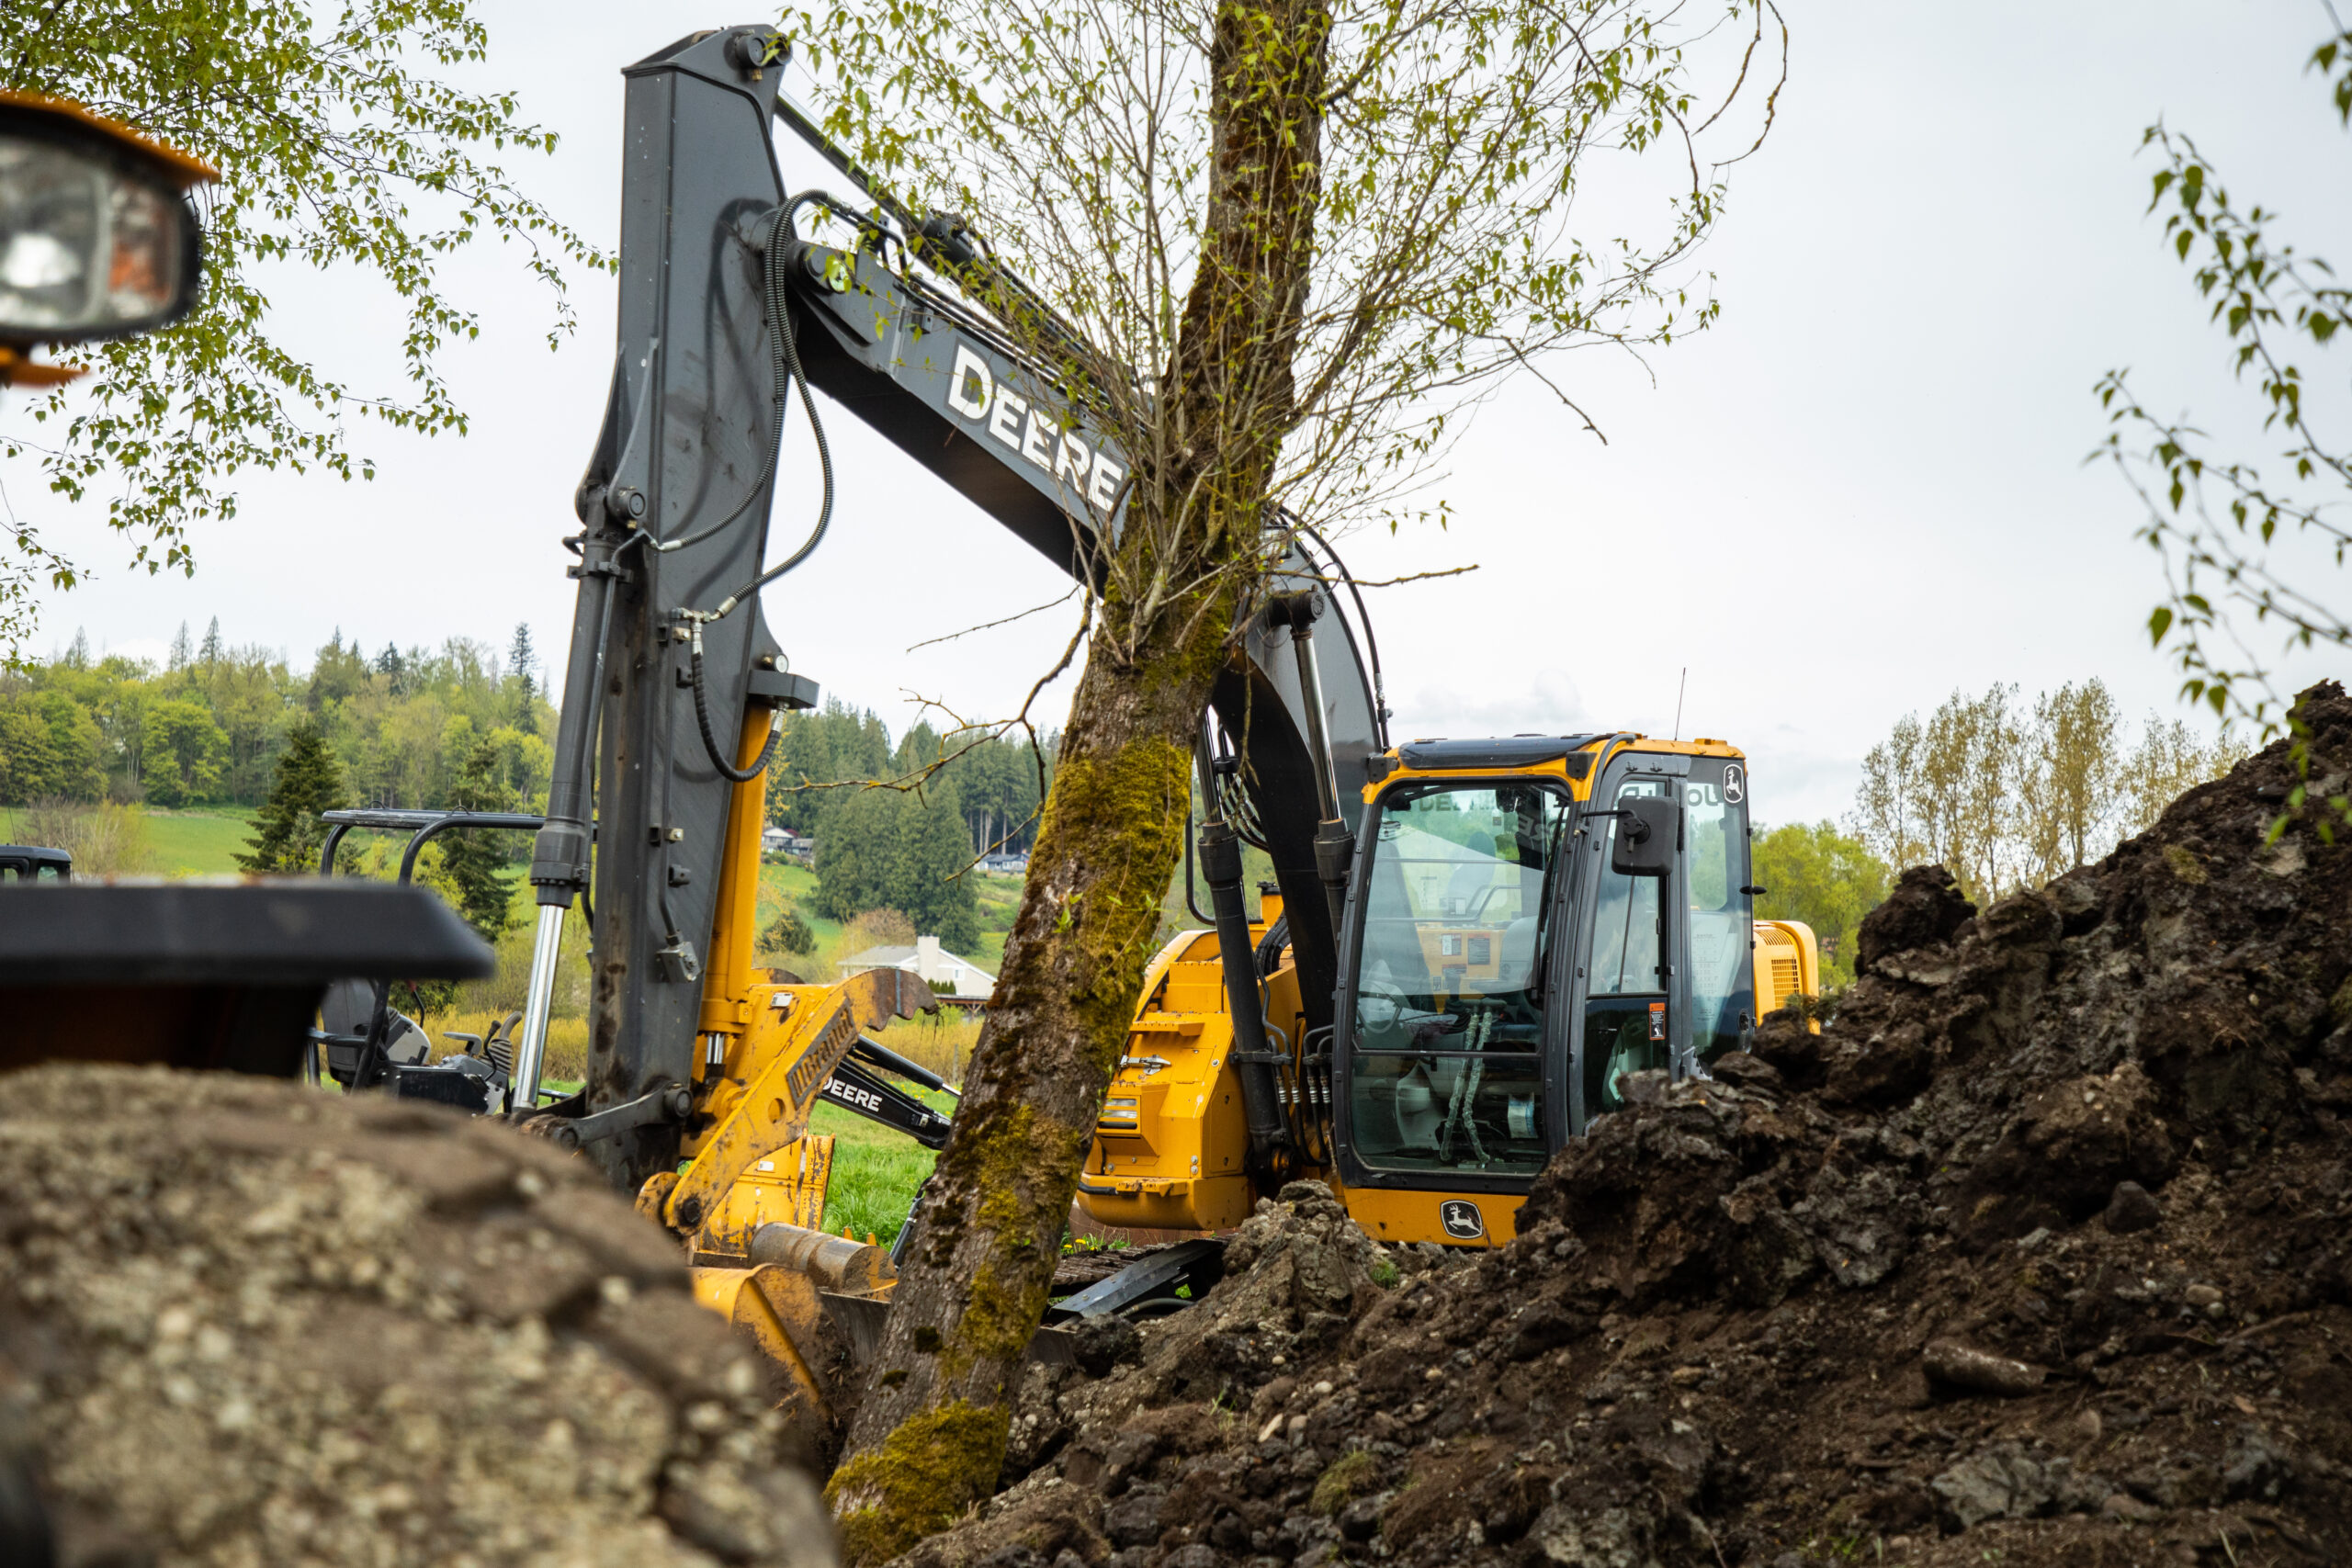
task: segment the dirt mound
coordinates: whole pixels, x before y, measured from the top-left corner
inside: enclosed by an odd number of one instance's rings
[[[813,1488],[776,1453],[780,1435],[755,1354],[691,1300],[676,1249],[582,1165],[533,1140],[436,1109],[223,1075],[54,1066],[8,1076],[0,1098],[0,1514],[27,1476],[40,1488],[57,1534],[60,1563],[831,1563],[830,1529]]]
[[[1022,1393],[1006,1492],[973,1521],[913,1554],[925,1568],[1205,1568],[1223,1563],[1806,1564],[1819,1562],[2278,1564],[2352,1562],[2352,851],[2298,825],[2265,847],[2296,775],[2282,746],[2178,800],[2151,832],[2046,888],[1976,911],[1939,871],[1912,870],[1860,932],[1861,976],[1820,1034],[1782,1013],[1706,1082],[1636,1081],[1635,1103],[1560,1154],[1529,1199],[1515,1243],[1471,1261],[1374,1249],[1311,1183],[1261,1206],[1203,1308],[1145,1325],[1131,1359],[1097,1379],[1070,1369],[1035,1374]],[[2315,785],[2339,790],[2352,769],[2352,703],[2332,683],[2305,694]]]

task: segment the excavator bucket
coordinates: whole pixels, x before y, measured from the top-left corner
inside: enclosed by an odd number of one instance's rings
[[[784,1222],[771,1222],[757,1228],[741,1262],[695,1266],[692,1271],[695,1299],[749,1334],[779,1373],[783,1401],[805,1432],[824,1432],[834,1426],[841,1380],[854,1359],[855,1331],[867,1321],[856,1309],[877,1317],[885,1311],[896,1276],[886,1248]]]

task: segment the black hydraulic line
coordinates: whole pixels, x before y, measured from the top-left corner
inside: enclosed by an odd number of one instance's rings
[[[783,88],[780,82],[771,102],[774,115],[876,204],[876,210],[899,226],[901,247],[954,280],[958,287],[1006,299],[1027,317],[1039,334],[1076,363],[1094,357],[1082,333],[1058,313],[1030,282],[1000,260],[988,242],[956,214],[920,215],[883,189],[872,175],[851,158]],[[848,205],[828,196],[824,200],[838,211]]]
[[[797,385],[817,448],[820,468],[822,490],[819,518],[808,537],[791,556],[734,592],[711,611],[692,613],[697,626],[722,618],[773,582],[803,563],[823,539],[829,527],[834,499],[834,479],[829,446],[799,355],[782,283],[787,263],[779,258],[788,236],[788,205],[778,209],[765,254],[764,281],[772,315],[773,344],[781,347],[784,375]],[[772,474],[775,452],[772,444],[767,459],[767,471]]]
[[[806,560],[826,536],[833,506],[835,485],[828,442],[800,361],[783,281],[789,262],[786,244],[791,236],[790,214],[796,203],[788,202],[776,209],[763,250],[763,288],[768,310],[771,350],[775,368],[772,439],[767,443],[762,475],[741,502],[717,525],[676,544],[656,544],[656,549],[669,550],[706,537],[730,525],[767,486],[774,474],[791,389],[797,383],[819,453],[822,484],[820,513],[809,536],[790,557],[729,597],[709,613],[690,613],[690,681],[698,728],[714,770],[732,783],[747,783],[767,769],[780,740],[781,727],[772,721],[766,743],[749,768],[737,767],[717,736],[709,716],[704,670],[703,626],[730,614],[741,604]]]
[[[875,201],[876,205],[910,234],[918,230],[921,222],[910,210],[879,188],[873,176],[852,159],[782,87],[782,73],[777,73],[778,86],[771,100],[771,112],[816,152]]]
[[[866,1062],[870,1065],[907,1078],[928,1089],[956,1095],[960,1093],[938,1075],[866,1036],[861,1035],[851,1050],[852,1056]]]
[[[766,770],[777,748],[783,729],[771,713],[767,740],[753,763],[746,768],[739,768],[728,761],[715,735],[709,714],[704,674],[704,652],[700,624],[693,627],[689,652],[690,680],[697,725],[710,761],[720,775],[740,784],[756,778]]]
[[[1186,824],[1185,845],[1185,906],[1193,918],[1205,924],[1214,924],[1212,917],[1200,909],[1197,903],[1194,882],[1194,825],[1188,811]]]
[[[1261,1190],[1272,1191],[1287,1175],[1289,1136],[1269,1057],[1257,966],[1249,933],[1243,890],[1241,845],[1228,822],[1215,815],[1200,827],[1198,852],[1209,887],[1233,1036],[1232,1060],[1242,1099],[1251,1172]]]
[[[1288,918],[1286,914],[1273,920],[1257,946],[1254,956],[1257,968],[1261,976],[1271,977],[1280,964],[1283,953],[1289,943]]]

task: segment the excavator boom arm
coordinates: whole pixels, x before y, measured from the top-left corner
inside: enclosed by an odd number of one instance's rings
[[[1023,357],[982,313],[909,266],[894,272],[875,243],[835,252],[797,238],[770,129],[778,117],[854,181],[860,173],[782,93],[783,51],[773,30],[754,26],[691,36],[628,68],[617,350],[604,425],[575,498],[578,596],[548,811],[530,872],[543,912],[517,1092],[534,1088],[561,908],[594,888],[594,987],[588,1082],[568,1114],[675,1104],[705,1059],[705,977],[741,773],[758,758],[759,709],[809,705],[815,686],[791,674],[757,604],[774,491],[809,475],[779,471],[778,443],[788,403],[813,386],[1066,570],[1083,577],[1121,519],[1130,477],[1126,453],[1060,378]],[[1212,706],[1238,744],[1255,824],[1285,893],[1313,1024],[1327,1023],[1336,951],[1314,849],[1330,799],[1352,829],[1369,758],[1385,746],[1376,686],[1342,614],[1305,617],[1313,664],[1296,655],[1297,613],[1238,628],[1248,657],[1218,682]],[[625,1189],[675,1165],[684,1125],[649,1111],[599,1140],[590,1152]],[[955,224],[877,201],[908,252],[983,265]],[[1025,301],[1046,342],[1075,341],[1015,279],[984,257],[994,297]],[[1311,596],[1330,592],[1326,566],[1296,547],[1281,573]],[[749,942],[743,921],[728,920],[730,941]]]

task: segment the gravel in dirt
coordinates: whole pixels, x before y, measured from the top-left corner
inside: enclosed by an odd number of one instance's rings
[[[0,1103],[0,1503],[28,1476],[40,1491],[67,1568],[182,1564],[751,1564],[813,1568],[834,1562],[829,1521],[808,1476],[783,1453],[784,1424],[754,1349],[692,1300],[678,1249],[577,1160],[500,1126],[379,1097],[342,1098],[269,1080],[121,1067],[51,1066],[8,1076]]]
[[[1704,1082],[1658,1084],[1557,1156],[1529,1198],[1513,1244],[1476,1257],[1374,1247],[1318,1184],[1295,1182],[1235,1238],[1226,1278],[1195,1311],[1151,1322],[1092,1369],[1034,1369],[1021,1393],[1003,1492],[973,1519],[909,1554],[913,1568],[1322,1568],[1329,1563],[1800,1566],[1819,1563],[2284,1566],[2352,1558],[2352,851],[2301,823],[2266,839],[2299,776],[2281,745],[2177,801],[2154,828],[2094,865],[1979,911],[1939,869],[1913,869],[1860,932],[1860,976],[1820,1033],[1781,1013]],[[2352,771],[2352,703],[2331,682],[2304,694],[2313,795],[2340,792]]]

